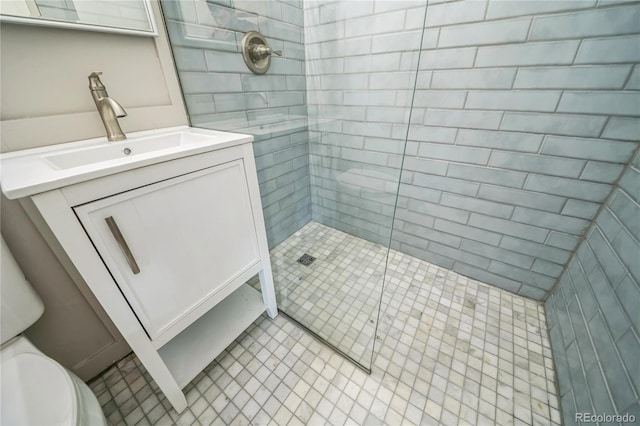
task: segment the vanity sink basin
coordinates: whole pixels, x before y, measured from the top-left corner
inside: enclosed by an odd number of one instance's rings
[[[3,193],[10,199],[19,198],[104,176],[165,161],[241,144],[252,140],[253,136],[180,126],[172,128],[130,133],[125,141],[109,142],[104,137],[100,138],[8,153],[0,155],[0,183]]]
[[[56,168],[61,169],[68,169],[78,167],[87,166],[95,163],[106,162],[118,159],[134,159],[140,155],[177,147],[184,145],[192,141],[186,141],[183,133],[176,133],[172,134],[130,141],[126,140],[121,142],[110,143],[106,145],[94,146],[54,154],[46,155],[42,157]]]

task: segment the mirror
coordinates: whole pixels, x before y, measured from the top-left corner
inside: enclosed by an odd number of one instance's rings
[[[157,35],[152,12],[148,0],[0,0],[0,21],[39,25],[63,27],[64,28],[153,36]]]

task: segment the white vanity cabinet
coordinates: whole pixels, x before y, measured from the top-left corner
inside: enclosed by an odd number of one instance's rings
[[[43,231],[53,235],[150,374],[179,413],[188,405],[181,389],[188,383],[265,311],[272,319],[277,313],[267,241],[250,136],[179,127],[176,134],[153,136],[159,140],[172,140],[170,148],[142,154],[136,159],[116,158],[85,173],[78,167],[60,168],[61,160],[95,158],[93,147],[53,153],[40,149],[3,156],[3,192],[11,198],[18,198],[35,221],[43,219],[47,226]],[[35,183],[14,178],[12,174],[50,162],[52,157],[59,163]],[[121,143],[124,149],[134,150],[153,145],[143,138]],[[257,273],[260,279],[261,292],[244,283]],[[117,152],[120,145],[98,145],[98,149]]]
[[[136,189],[73,208],[100,255],[149,336],[156,346],[164,344],[222,300],[240,285],[235,278],[260,262],[258,239],[242,160],[230,162]]]

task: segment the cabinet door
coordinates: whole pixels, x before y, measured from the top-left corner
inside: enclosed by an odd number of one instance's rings
[[[256,229],[242,160],[232,162],[171,179],[79,206],[75,210],[98,252],[152,340],[162,336],[164,341],[170,339],[221,300],[231,289],[239,286],[238,276],[260,262]]]

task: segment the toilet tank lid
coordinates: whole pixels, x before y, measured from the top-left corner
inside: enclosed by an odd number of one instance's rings
[[[63,367],[51,359],[41,354],[28,352],[15,354],[6,357],[3,355],[0,365],[2,372],[0,379],[1,385],[0,424],[33,425],[75,425],[77,421],[77,405],[76,394],[72,380]]]

